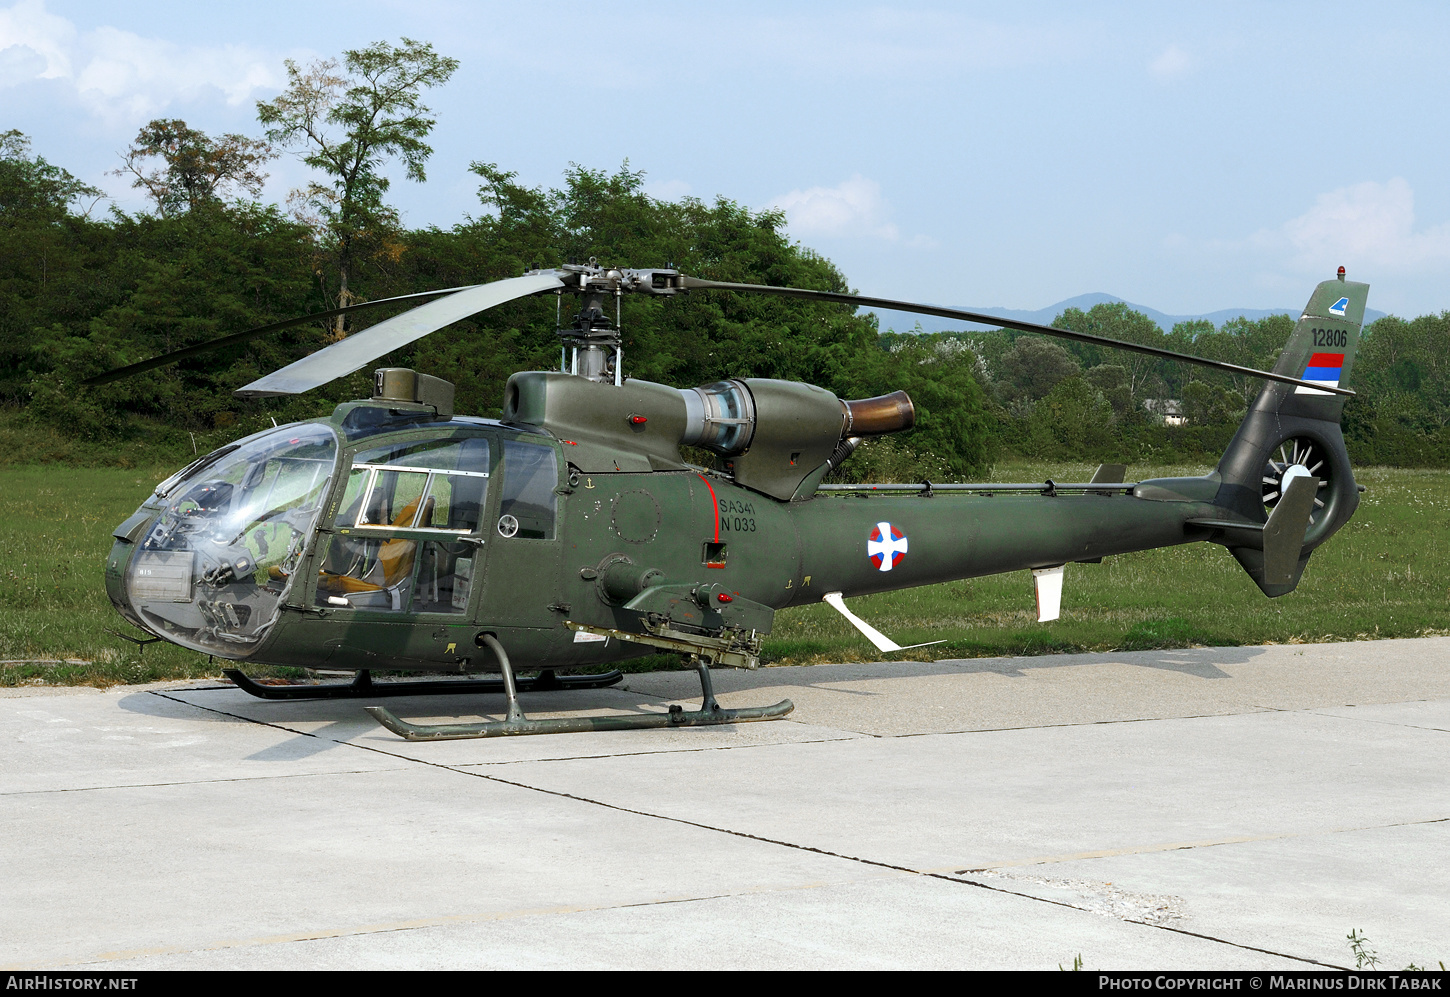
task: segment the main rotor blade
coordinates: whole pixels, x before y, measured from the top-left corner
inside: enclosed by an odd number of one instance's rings
[[[439,329],[472,315],[512,300],[564,287],[563,281],[554,272],[521,276],[470,287],[388,319],[318,351],[247,385],[233,392],[239,398],[251,398],[299,394],[355,371],[372,361]]]
[[[1095,345],[1107,346],[1162,358],[1347,396],[1355,396],[1354,391],[1275,373],[1193,356],[1155,347],[1125,342],[1094,335],[964,310],[877,298],[794,288],[713,281],[681,275],[681,286],[691,289],[708,289],[779,295],[915,313],[968,321],[1027,332],[1038,333]]]
[[[467,286],[423,292],[370,301],[281,321],[242,332],[221,337],[109,371],[82,381],[81,385],[92,386],[108,383],[218,349],[248,341],[266,334],[313,320],[333,317],[373,308],[392,303],[451,294],[477,285]]]

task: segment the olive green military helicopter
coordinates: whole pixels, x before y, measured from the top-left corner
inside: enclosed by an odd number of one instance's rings
[[[376,370],[372,398],[339,405],[330,417],[271,428],[207,454],[171,476],[116,530],[104,577],[109,597],[125,620],[158,639],[233,661],[355,672],[352,683],[282,687],[257,684],[236,668],[225,673],[246,692],[272,699],[504,691],[505,720],[435,725],[408,724],[381,706],[368,709],[387,729],[411,740],[731,723],[784,717],[793,704],[723,710],[712,693],[711,665],[756,667],[776,610],[824,600],[883,652],[906,651],[847,608],[849,597],[1016,570],[1032,572],[1040,621],[1058,617],[1065,564],[1201,540],[1224,546],[1269,598],[1294,590],[1313,551],[1348,521],[1360,501],[1339,424],[1369,288],[1339,276],[1317,285],[1273,371],[1259,371],[1151,347],[955,309],[844,294],[699,279],[674,269],[624,270],[589,261],[477,285],[354,305],[229,336],[92,378],[102,383],[306,321],[413,299],[432,300],[371,326],[237,390],[242,399],[300,394],[349,373],[436,330],[508,301],[534,295],[577,295],[582,305],[561,337],[560,370],[517,372],[507,382],[501,420],[454,414],[452,383],[399,367]],[[910,429],[916,414],[905,392],[852,401],[803,383],[745,377],[684,389],[624,377],[619,303],[624,295],[669,296],[706,292],[768,294],[933,315],[1077,340],[1253,376],[1267,381],[1212,474],[1125,483],[1123,465],[1104,465],[1085,483],[849,485],[822,482],[867,437]],[[660,651],[679,653],[699,670],[701,709],[532,720],[519,708],[519,690],[603,687],[622,675],[563,674]],[[373,683],[374,670],[459,674],[452,680]],[[692,465],[681,454],[685,444],[720,455],[715,469]]]

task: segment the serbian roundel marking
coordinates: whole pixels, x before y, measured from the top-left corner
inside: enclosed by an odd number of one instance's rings
[[[874,526],[869,535],[867,545],[868,556],[879,571],[890,571],[904,559],[908,549],[908,538],[902,529],[888,522],[879,522]]]

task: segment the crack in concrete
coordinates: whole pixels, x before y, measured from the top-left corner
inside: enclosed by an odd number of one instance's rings
[[[322,738],[339,744],[471,777],[600,807],[618,812],[672,823],[878,868],[966,885],[997,893],[1086,913],[1095,912],[1070,903],[1012,890],[952,874],[923,871],[889,862],[841,853],[796,842],[782,840],[678,817],[638,810],[609,802],[530,784],[456,766],[419,759],[378,748],[330,738]],[[1236,948],[1307,964],[1340,970],[1348,968],[1316,960],[1168,925],[1124,918],[1124,922],[1201,939]],[[248,721],[313,737],[320,736],[264,721]],[[211,710],[226,716],[238,716],[219,710]],[[206,710],[213,709],[187,703],[195,708]]]
[[[665,754],[697,753],[715,751],[731,751],[792,745],[833,743],[863,739],[853,736],[827,737],[776,742],[730,745],[716,745],[700,747],[676,747],[654,750],[595,754],[528,759],[514,759],[465,763],[458,763],[458,768],[472,768],[488,766],[501,766],[523,764],[537,764],[573,761],[644,757]]]
[[[1168,722],[1179,720],[1214,719],[1224,717],[1251,716],[1266,711],[1262,708],[1254,707],[1246,711],[1192,715],[1177,715],[1162,717],[1133,717],[1036,724],[1026,724],[1018,726],[968,728],[952,730],[912,732],[900,734],[870,735],[885,738],[901,738],[1040,730],[1089,726]]]
[[[169,781],[165,782],[135,783],[95,786],[82,786],[56,789],[22,790],[0,792],[0,798],[24,796],[148,788],[158,788],[205,785],[288,779],[311,778],[338,775],[364,775],[388,771],[402,771],[406,766],[385,769],[341,770],[307,773],[260,774],[253,776]]]
[[[1147,854],[1277,840],[1318,835],[1329,835],[1443,823],[1450,822],[1450,817],[1437,817],[1381,824],[1257,835],[1238,836],[1190,842],[1177,842],[1019,859],[981,865],[955,870],[958,875],[987,872],[999,869],[1045,865],[1130,855]]]
[[[110,962],[166,955],[183,955],[239,948],[356,937],[462,924],[482,923],[540,916],[608,911],[703,902],[745,896],[823,888],[840,884],[828,883],[806,883],[793,886],[761,886],[714,894],[671,896],[651,900],[619,903],[572,905],[547,908],[530,908],[489,913],[449,915],[343,928],[326,929],[221,941],[209,944],[163,946],[101,953],[70,966],[103,965]]]
[[[1443,733],[1450,733],[1450,729],[1367,717],[1347,717],[1336,714],[1319,712],[1320,709],[1332,709],[1330,708],[1311,708],[1304,711],[1296,711],[1311,715],[1335,719],[1413,729],[1432,731]]]

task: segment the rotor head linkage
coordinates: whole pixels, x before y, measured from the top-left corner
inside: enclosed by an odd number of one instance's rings
[[[561,371],[603,383],[622,384],[622,360],[620,299],[624,293],[642,293],[653,296],[671,296],[681,291],[678,270],[634,270],[600,266],[592,256],[587,264],[566,264],[554,270],[533,272],[556,274],[567,289],[581,296],[580,307],[569,327],[560,326],[555,330],[562,342]],[[607,300],[614,298],[613,321],[608,315]]]

